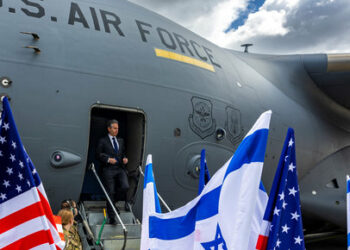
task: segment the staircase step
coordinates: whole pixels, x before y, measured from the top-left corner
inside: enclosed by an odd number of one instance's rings
[[[105,224],[101,237],[101,240],[107,240],[112,239],[110,240],[117,239],[123,239],[124,237],[124,232],[122,226],[119,224],[115,225]],[[141,232],[141,224],[125,224],[125,226],[128,232],[127,236],[129,237],[127,238],[140,238]],[[95,225],[91,227],[91,228],[96,238],[97,238],[101,227],[101,225]]]
[[[86,211],[96,210],[95,209],[101,210],[106,207],[106,201],[84,201],[83,204]]]
[[[124,240],[122,239],[120,240],[105,240],[103,241],[104,247],[105,250],[120,250],[122,247],[124,243]],[[131,250],[139,250],[140,248],[140,239],[128,239],[126,244],[126,248],[124,249]]]
[[[88,212],[88,220],[90,225],[100,225],[103,223],[104,217],[102,213],[103,212],[98,212],[94,211],[96,212]],[[133,214],[130,212],[121,212],[119,215],[121,219],[124,224],[133,224],[135,223]]]

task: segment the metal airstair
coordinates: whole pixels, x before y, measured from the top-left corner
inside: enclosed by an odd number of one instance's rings
[[[82,219],[82,223],[79,224],[78,228],[81,238],[83,246],[83,249],[92,250],[98,250],[102,249],[109,250],[121,250],[119,249],[135,250],[140,248],[141,230],[141,224],[135,217],[132,211],[124,211],[124,202],[120,202],[113,204],[95,170],[94,164],[90,164],[90,168],[94,173],[96,178],[105,194],[107,201],[83,201],[79,207],[79,213]],[[112,206],[118,223],[114,225],[105,223],[107,222],[105,212],[108,201]],[[117,207],[121,213],[117,213]]]

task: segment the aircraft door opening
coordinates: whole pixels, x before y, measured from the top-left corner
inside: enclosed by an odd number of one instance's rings
[[[119,130],[118,137],[123,138],[125,143],[125,152],[129,161],[127,165],[129,183],[130,187],[127,194],[129,202],[133,203],[139,179],[139,167],[142,163],[145,141],[145,115],[141,110],[102,105],[97,105],[92,107],[91,112],[89,145],[87,163],[83,186],[80,198],[80,201],[95,200],[106,200],[106,199],[94,175],[88,167],[92,163],[94,163],[98,174],[101,179],[102,173],[101,165],[96,155],[96,150],[99,139],[107,135],[107,122],[112,119],[118,120],[119,126]]]

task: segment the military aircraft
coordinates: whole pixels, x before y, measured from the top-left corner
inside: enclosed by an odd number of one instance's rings
[[[0,72],[1,94],[9,97],[13,112],[24,144],[42,179],[54,212],[58,209],[60,201],[69,198],[82,201],[92,199],[104,199],[97,183],[87,166],[93,162],[98,165],[95,155],[97,140],[106,133],[106,121],[114,117],[120,121],[120,136],[126,140],[131,187],[129,193],[136,215],[140,218],[142,207],[142,182],[137,169],[145,163],[145,155],[152,154],[158,191],[173,210],[195,197],[198,186],[200,150],[206,148],[209,169],[212,174],[232,155],[243,137],[260,113],[269,109],[273,111],[263,175],[263,182],[269,191],[288,127],[294,127],[296,136],[297,162],[303,213],[311,228],[318,221],[328,221],[344,229],[346,224],[345,214],[346,174],[349,174],[350,150],[350,102],[348,98],[350,74],[350,55],[343,54],[277,55],[252,54],[221,48],[188,30],[161,16],[127,1],[101,0],[62,0],[58,1],[36,0],[0,1]]]

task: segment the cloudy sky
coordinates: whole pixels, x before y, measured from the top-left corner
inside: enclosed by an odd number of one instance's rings
[[[350,0],[129,0],[146,8],[165,16],[220,46],[236,50],[242,50],[240,45],[244,43],[253,43],[254,45],[250,50],[251,52],[284,54],[295,53],[329,53],[350,52]]]

